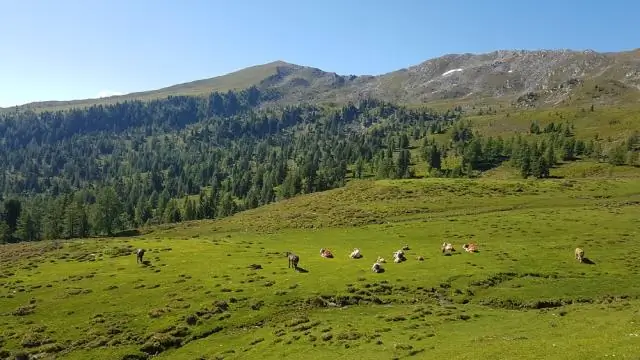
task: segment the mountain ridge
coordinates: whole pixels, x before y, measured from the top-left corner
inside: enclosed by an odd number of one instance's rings
[[[222,75],[173,85],[154,90],[137,92],[104,98],[36,102],[17,106],[22,109],[37,109],[79,107],[130,100],[150,100],[174,95],[200,96],[216,91],[222,92],[245,89],[254,86],[262,90],[276,91],[279,95],[277,102],[283,104],[301,102],[346,102],[371,97],[404,103],[424,103],[453,100],[461,101],[493,98],[507,102],[519,107],[551,106],[573,102],[597,103],[636,102],[640,99],[640,49],[614,52],[598,52],[590,49],[582,50],[560,49],[516,50],[497,50],[486,53],[453,53],[430,59],[408,67],[377,75],[342,75],[310,66],[299,65],[280,60],[252,66]]]

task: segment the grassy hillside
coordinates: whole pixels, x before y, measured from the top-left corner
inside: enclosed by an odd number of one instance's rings
[[[216,222],[205,221],[166,226],[140,237],[8,245],[1,247],[0,309],[0,358],[24,352],[60,359],[143,359],[155,353],[157,359],[279,359],[287,357],[317,359],[442,357],[447,359],[538,358],[580,359],[613,357],[633,360],[638,347],[640,251],[630,244],[637,242],[640,196],[640,184],[636,179],[524,180],[461,180],[429,179],[397,181],[356,181],[340,189],[299,197],[244,212]],[[393,251],[408,243],[408,261],[400,264],[386,263],[382,275],[369,270],[378,255],[391,260]],[[287,268],[286,250],[299,254],[302,272]],[[589,263],[580,264],[572,257],[575,246],[584,246]],[[140,246],[148,249],[145,265],[136,264],[132,251]],[[477,254],[460,253],[462,243],[475,240],[481,249]],[[458,251],[452,256],[443,256],[439,248],[442,241],[451,241]],[[362,250],[364,259],[347,258],[354,246]],[[319,257],[320,247],[333,250],[335,259]]]
[[[560,123],[569,122],[575,125],[576,136],[583,139],[591,139],[596,135],[602,139],[624,139],[633,132],[640,130],[640,107],[631,105],[619,106],[596,107],[592,109],[588,106],[582,107],[561,107],[550,109],[515,110],[506,108],[490,107],[494,112],[488,113],[489,106],[473,108],[468,110],[468,118],[473,124],[475,129],[486,135],[493,136],[510,136],[516,133],[525,134],[529,132],[531,123],[536,122],[542,129],[551,122]]]
[[[47,101],[28,104],[19,107],[23,109],[40,110],[62,110],[77,107],[84,107],[101,104],[103,105],[130,100],[148,100],[164,98],[173,95],[189,95],[194,96],[207,95],[214,91],[225,92],[229,90],[242,90],[258,84],[269,77],[277,73],[278,67],[286,66],[289,64],[279,61],[249,67],[238,71],[208,79],[199,80],[171,86],[151,91],[137,92],[119,96],[114,96],[96,99],[87,99],[68,101]],[[10,107],[4,110],[11,110]]]

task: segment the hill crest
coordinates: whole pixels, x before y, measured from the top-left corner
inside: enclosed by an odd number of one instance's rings
[[[216,91],[222,92],[245,89],[252,86],[278,92],[280,103],[313,102],[345,102],[370,97],[405,103],[425,103],[437,101],[465,101],[491,98],[509,103],[518,107],[538,107],[579,102],[590,103],[602,103],[637,102],[640,98],[640,49],[617,52],[597,52],[593,50],[544,49],[540,50],[497,50],[492,52],[476,54],[472,53],[450,54],[427,60],[415,65],[380,75],[342,75],[313,67],[294,64],[282,60],[256,65],[218,76],[174,85],[155,90],[138,92],[104,98],[67,101],[48,101],[27,104],[19,107],[34,109],[79,107],[132,100],[148,100],[175,95],[201,96]]]

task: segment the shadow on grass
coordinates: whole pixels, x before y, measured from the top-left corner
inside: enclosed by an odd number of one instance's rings
[[[114,234],[113,237],[129,237],[138,236],[142,234],[138,229],[132,229],[128,230],[125,230]]]
[[[297,267],[295,270],[302,273],[307,273],[310,272],[306,269],[301,267]]]
[[[590,259],[585,257],[584,256],[582,263],[584,264],[591,265],[595,265],[596,263]]]
[[[142,263],[142,265],[146,266],[150,266],[151,264],[152,263],[148,260],[143,260]]]

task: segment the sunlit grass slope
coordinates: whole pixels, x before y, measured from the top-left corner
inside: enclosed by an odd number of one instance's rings
[[[162,227],[138,237],[11,245],[0,247],[0,346],[3,357],[10,358],[22,352],[57,359],[160,359],[348,359],[361,358],[532,359],[637,358],[640,345],[640,281],[640,251],[637,247],[640,221],[640,182],[634,179],[591,179],[535,181],[482,179],[478,180],[427,179],[400,181],[354,181],[344,188],[298,197],[211,222],[203,221]],[[287,268],[286,250],[299,254],[302,272]],[[407,262],[392,264],[392,252],[408,244]],[[379,255],[387,259],[384,273],[372,274],[370,267]],[[146,265],[136,264],[134,248],[147,248]],[[463,253],[461,244],[471,241],[479,243],[480,253]],[[445,257],[439,249],[443,241],[452,242],[458,251]],[[573,251],[578,246],[584,247],[589,263],[576,262]],[[330,260],[320,257],[320,248],[330,248],[336,257]],[[355,246],[361,249],[364,259],[350,259],[348,255]]]

